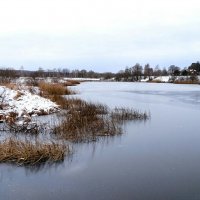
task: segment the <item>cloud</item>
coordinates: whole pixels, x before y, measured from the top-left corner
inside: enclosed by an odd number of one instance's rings
[[[109,66],[111,70],[115,71],[127,65],[132,65],[136,62],[150,62],[154,64],[168,65],[171,61],[183,66],[197,60],[200,53],[199,37],[200,31],[199,25],[200,21],[199,4],[197,0],[139,0],[101,0],[42,0],[17,0],[1,0],[0,13],[0,64],[5,65],[27,65],[27,67],[44,66],[48,68],[55,65],[77,67],[75,66],[93,67],[93,70],[101,71]]]

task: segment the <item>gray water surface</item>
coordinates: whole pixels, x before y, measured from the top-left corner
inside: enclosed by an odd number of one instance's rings
[[[73,155],[65,160],[63,164],[41,168],[28,169],[2,164],[0,164],[0,199],[5,200],[56,200],[74,199],[99,200],[107,199],[116,200],[120,199],[129,200],[171,200],[175,199],[182,200],[200,200],[200,125],[199,121],[200,109],[200,85],[151,84],[145,83],[91,83],[83,83],[74,89],[79,91],[78,97],[91,101],[105,103],[111,107],[120,106],[132,107],[142,111],[151,111],[151,119],[145,123],[141,122],[128,123],[125,127],[125,133],[120,136],[103,139],[95,143],[74,145]]]

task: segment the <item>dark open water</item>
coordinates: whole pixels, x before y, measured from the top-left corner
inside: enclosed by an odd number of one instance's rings
[[[74,147],[74,154],[61,165],[41,168],[28,169],[0,164],[0,199],[5,200],[56,200],[74,199],[99,200],[107,199],[116,200],[133,200],[200,200],[200,90],[200,86],[196,85],[151,84],[143,83],[90,83],[83,83],[75,89],[80,91],[79,97],[92,101],[96,101],[106,103],[111,107],[118,106],[128,106],[151,112],[151,119],[145,123],[143,122],[128,123],[125,128],[126,133],[120,136],[105,139],[95,143],[85,144],[76,144]]]

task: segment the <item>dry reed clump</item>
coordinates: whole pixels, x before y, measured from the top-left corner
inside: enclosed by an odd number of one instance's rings
[[[74,108],[77,109],[81,108],[84,103],[85,105],[85,101],[78,98],[73,98],[69,97],[71,98],[65,98],[65,107],[67,110],[74,109]]]
[[[69,110],[70,109],[81,105],[83,101],[79,99],[73,98],[67,98],[63,96],[57,95],[53,95],[49,97],[51,98],[50,99],[54,102],[55,102],[63,109]]]
[[[116,121],[120,121],[133,120],[145,120],[149,119],[150,115],[145,112],[141,112],[130,108],[118,108],[116,107],[111,113],[111,118]]]
[[[57,83],[51,84],[53,83],[45,83],[43,82],[39,84],[40,92],[41,90],[40,95],[48,98],[54,102],[55,102],[63,109],[67,109],[68,107],[68,103],[65,97],[62,96],[65,95],[70,95],[75,94],[75,92],[69,89],[61,84]]]
[[[61,107],[59,108],[66,109],[68,108],[68,105],[66,101],[66,98],[62,96],[58,95],[53,95],[50,97],[51,101],[55,102]]]
[[[1,86],[6,86],[4,87],[8,88],[12,90],[16,90],[19,89],[19,86],[15,85],[17,84],[11,83],[6,83]]]
[[[71,141],[76,142],[95,140],[100,136],[111,136],[123,133],[121,127],[123,121],[130,120],[145,120],[149,119],[150,115],[145,112],[140,112],[133,109],[125,108],[116,108],[112,111],[105,105],[96,103],[98,104],[88,102],[78,99],[65,99],[67,104],[66,105],[67,111],[62,114],[59,119],[59,123],[54,129],[53,133],[60,137]]]
[[[39,82],[39,87],[41,91],[42,91],[44,96],[59,95],[68,95],[73,93],[66,87],[65,87],[61,84],[57,83],[53,84],[54,83],[49,83],[41,82],[40,84]]]
[[[68,80],[68,82],[72,82],[71,83],[76,85],[81,83],[79,82],[81,81],[73,80]]]
[[[14,98],[16,100],[22,96],[24,94],[20,91],[17,91],[17,93]]]
[[[0,142],[0,163],[11,163],[19,165],[37,165],[45,163],[50,163],[59,162],[64,160],[65,154],[70,152],[69,148],[70,147],[63,144],[55,143],[56,142],[47,143],[43,143],[36,140],[33,142],[28,140],[22,141],[15,138],[10,138]]]
[[[95,116],[91,117],[84,116],[84,117],[79,114],[81,112],[74,112],[69,116],[65,115],[61,120],[59,125],[54,129],[54,134],[55,134],[60,137],[70,141],[76,142],[89,141],[93,141],[97,140],[97,137],[102,136],[109,136],[116,135],[121,133],[121,128],[115,123],[111,119],[104,117],[100,116],[100,117]]]
[[[70,113],[70,110],[74,110],[85,111],[87,107],[87,111],[90,112],[97,112],[98,114],[103,113],[105,113],[104,114],[108,112],[108,110],[107,106],[100,104],[95,104],[88,102],[85,101],[78,98],[74,98],[72,97],[68,98],[64,96],[56,95],[52,95],[50,98],[51,100],[55,102],[59,105],[60,105],[62,109],[69,110]]]
[[[62,138],[75,142],[88,141],[93,141],[97,139],[97,137],[102,136],[110,136],[114,135],[119,134],[121,133],[121,129],[119,125],[112,120],[108,115],[108,110],[107,106],[100,104],[89,103],[79,99],[73,99],[69,102],[71,103],[70,109],[62,115],[60,117],[58,126],[55,127],[54,132],[54,133]]]
[[[108,112],[108,107],[105,105],[99,103],[95,103],[87,102],[83,100],[77,99],[76,99],[72,101],[76,101],[75,102],[75,106],[73,106],[73,110],[74,109],[80,112],[80,115],[85,116],[89,116],[87,117],[100,115],[104,114],[107,114]],[[71,105],[73,105],[74,103],[72,102]]]
[[[76,80],[66,80],[68,81],[64,83],[64,86],[75,86],[79,84],[80,84],[80,82]]]
[[[177,80],[173,82],[175,83],[173,84],[199,84],[200,82],[199,81],[185,80]]]

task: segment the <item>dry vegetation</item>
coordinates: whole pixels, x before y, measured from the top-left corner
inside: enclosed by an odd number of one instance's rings
[[[68,88],[61,84],[57,83],[49,83],[41,82],[40,84],[39,82],[39,87],[43,94],[41,95],[45,96],[58,95],[67,95],[72,94],[71,90],[68,89]]]
[[[199,81],[185,80],[177,80],[173,82],[175,83],[173,84],[199,84],[200,82]]]
[[[63,161],[66,153],[69,153],[69,147],[65,145],[57,143],[52,142],[50,143],[42,143],[37,140],[33,142],[33,141],[26,140],[26,141],[19,140],[15,138],[10,138],[0,142],[0,162],[9,163],[13,163],[19,165],[37,165],[39,164],[49,162],[47,163],[58,162]]]
[[[10,89],[13,90],[18,90],[19,88],[19,86],[13,83],[4,83],[2,84],[1,85],[1,86],[5,86],[5,87]]]
[[[80,82],[76,80],[66,80],[68,81],[64,83],[64,86],[75,86],[79,84],[80,84]]]
[[[141,112],[130,108],[118,108],[116,107],[111,113],[111,118],[116,121],[120,121],[133,120],[145,120],[149,119],[150,116],[151,115],[145,112]]]
[[[65,95],[75,94],[63,84],[57,83],[46,83],[42,82],[38,84],[42,96],[50,99],[58,104],[64,111],[58,114],[58,122],[53,129],[52,134],[55,140],[59,138],[73,142],[85,142],[96,141],[99,137],[108,136],[112,136],[122,134],[122,123],[129,120],[146,120],[151,116],[145,112],[140,112],[133,109],[123,108],[116,108],[113,110],[109,109],[106,105],[88,102],[77,98],[67,98]],[[36,141],[20,140],[14,138],[10,138],[1,142],[0,143],[0,162],[13,163],[20,165],[36,165],[47,162],[50,163],[62,161],[67,153],[69,153],[69,147],[65,145],[53,142],[49,143],[43,143],[37,140]],[[40,134],[39,126],[33,126],[34,124],[25,123],[21,126],[17,126],[17,130],[15,121],[8,122],[6,121],[10,128],[9,131],[14,130],[14,132],[35,133]],[[79,84],[79,82],[72,81],[71,85]],[[22,94],[18,93],[15,98],[19,98]],[[15,119],[17,116],[10,116],[11,119]]]
[[[151,80],[149,81],[147,82],[149,83],[164,83],[160,80]]]
[[[17,93],[15,97],[13,98],[16,100],[22,96],[24,94],[20,91],[17,91]]]
[[[115,108],[112,112],[106,105],[100,104],[91,103],[78,99],[66,99],[66,106],[69,111],[62,113],[59,119],[59,123],[54,130],[54,134],[62,138],[75,142],[88,141],[92,141],[96,140],[101,136],[110,136],[117,135],[122,133],[121,123],[127,120],[145,120],[149,118],[150,114],[148,115],[145,111],[144,113],[136,111],[132,109],[120,108]]]
[[[127,120],[145,120],[149,118],[149,115],[145,112],[143,113],[132,109],[120,108],[116,108],[112,111],[105,105],[97,103],[86,102],[86,101],[76,98],[67,98],[62,95],[73,94],[69,89],[61,84],[40,83],[39,87],[45,96],[49,98],[53,101],[57,103],[60,107],[66,111],[59,115],[58,116],[58,124],[56,124],[53,133],[60,138],[75,142],[89,141],[93,141],[97,140],[101,136],[110,136],[117,135],[122,133],[121,123]],[[77,82],[73,81],[72,84],[78,84]]]
[[[47,83],[43,82],[39,84],[39,88],[41,92],[40,93],[41,96],[48,98],[54,102],[55,102],[63,109],[67,109],[67,104],[65,97],[62,96],[67,95],[71,95],[76,93],[62,84],[56,83]]]

